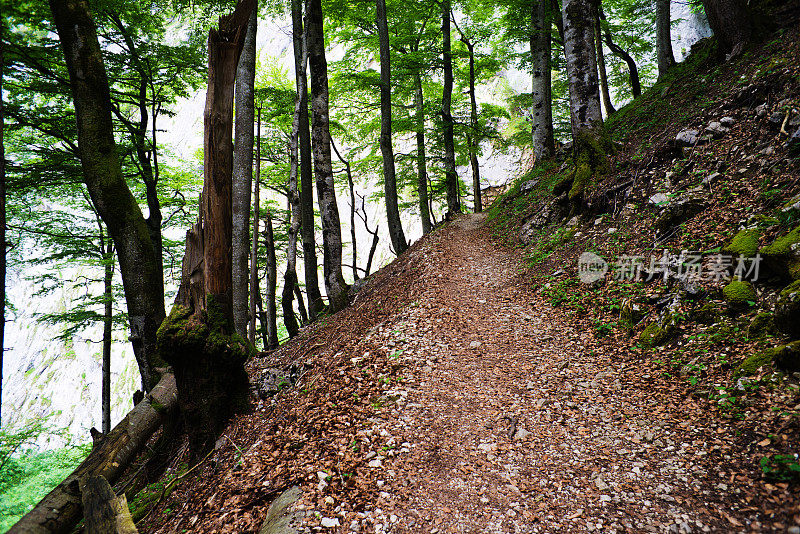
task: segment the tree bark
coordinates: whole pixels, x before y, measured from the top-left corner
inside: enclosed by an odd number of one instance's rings
[[[594,16],[594,26],[595,48],[597,56],[597,62],[603,109],[604,108],[607,117],[616,111],[611,99],[607,77],[607,73],[605,59],[602,44],[602,30],[599,16]]]
[[[533,151],[536,163],[553,156],[554,152],[554,142],[552,108],[551,26],[552,22],[552,6],[546,0],[532,3],[532,30],[530,40],[530,48],[532,67],[532,95],[533,99],[532,134]]]
[[[2,402],[3,380],[3,357],[5,349],[4,337],[5,331],[6,287],[6,274],[7,258],[6,235],[6,185],[5,162],[4,133],[4,110],[3,87],[4,57],[4,37],[3,30],[4,26],[0,23],[0,248],[0,368],[0,428],[2,428]]]
[[[675,65],[675,61],[671,41],[671,23],[670,0],[656,0],[656,48],[657,54],[658,76],[660,80],[671,67]]]
[[[131,330],[131,339],[145,391],[150,391],[159,377],[154,368],[161,364],[156,349],[156,330],[165,316],[162,281],[163,273],[157,260],[149,230],[138,204],[129,189],[122,174],[114,137],[109,86],[95,27],[85,0],[51,0],[50,4],[68,69],[76,114],[79,146],[84,180],[94,205],[107,227],[117,251],[126,299]]]
[[[108,481],[102,475],[87,477],[80,481],[83,507],[85,520],[84,525],[86,534],[138,534],[132,519],[125,494],[117,497]]]
[[[478,121],[477,106],[475,84],[475,71],[474,44],[464,38],[464,41],[468,49],[469,57],[469,84],[470,110],[470,125],[472,132],[467,138],[469,149],[469,155],[473,178],[474,200],[474,212],[478,213],[483,210],[481,194],[480,175],[480,168],[477,155],[478,145]]]
[[[391,66],[388,25],[385,0],[376,0],[376,23],[378,32],[380,63],[380,93],[381,115],[381,129],[379,142],[382,155],[384,180],[384,191],[390,239],[396,255],[402,254],[408,246],[403,230],[399,212],[395,165],[392,144],[392,113],[391,90]]]
[[[188,234],[181,287],[176,304],[165,322],[159,329],[159,348],[173,367],[178,387],[179,406],[188,432],[191,458],[194,462],[213,447],[230,416],[247,409],[249,400],[249,382],[244,362],[251,349],[244,338],[233,336],[232,296],[232,147],[234,85],[237,66],[254,0],[239,0],[233,14],[219,18],[219,28],[210,30],[208,39],[209,57],[208,87],[204,117],[204,185],[200,209],[200,220]]]
[[[609,143],[604,132],[600,104],[594,35],[596,30],[593,23],[594,13],[590,0],[565,0],[563,16],[565,39],[565,51],[570,100],[570,110],[573,140],[573,158],[576,165],[569,196],[574,211],[580,208],[585,194],[589,192],[600,176],[610,171],[607,154]]]
[[[101,247],[104,257],[104,308],[102,362],[102,381],[101,394],[102,416],[102,432],[106,435],[111,431],[111,404],[110,400],[111,384],[111,366],[113,311],[113,271],[114,263],[112,242],[107,244],[101,233]]]
[[[233,163],[232,220],[233,229],[232,240],[232,301],[234,328],[238,335],[246,338],[248,321],[248,287],[249,283],[248,266],[250,251],[250,217],[253,159],[253,135],[255,117],[254,91],[256,56],[257,8],[250,15],[236,74],[235,89],[235,137]]]
[[[271,213],[267,210],[266,220],[265,241],[267,257],[267,288],[266,297],[267,301],[266,314],[266,336],[267,342],[265,348],[272,349],[278,348],[279,342],[277,328],[277,307],[276,303],[277,283],[277,266],[275,250],[274,236]]]
[[[290,338],[294,338],[299,332],[299,326],[293,308],[294,289],[297,284],[296,265],[297,238],[300,225],[300,200],[297,187],[298,169],[298,145],[301,104],[301,96],[298,92],[295,97],[295,104],[289,150],[290,158],[290,169],[288,189],[289,218],[287,252],[287,263],[281,301],[285,325]],[[306,64],[307,47],[304,47],[301,54],[301,64]]]
[[[444,163],[448,210],[452,215],[461,212],[459,194],[459,182],[455,164],[454,127],[451,111],[453,80],[450,19],[451,15],[451,0],[442,0],[443,67],[444,73],[444,79],[442,103],[442,115],[444,134],[443,138],[444,146]]]
[[[729,53],[731,57],[737,57],[752,38],[753,30],[752,18],[750,14],[745,0],[703,0],[703,6],[713,33],[717,38],[722,52]]]
[[[414,74],[415,94],[414,98],[416,129],[415,133],[417,150],[416,154],[417,166],[417,190],[421,222],[423,235],[429,233],[431,229],[430,212],[428,204],[428,190],[427,161],[425,145],[425,123],[424,102],[421,73],[417,70]]]
[[[83,515],[81,500],[80,481],[92,476],[102,476],[113,485],[147,443],[150,437],[161,424],[164,415],[176,405],[176,389],[175,380],[172,374],[164,374],[160,381],[142,401],[138,403],[114,429],[100,441],[85,460],[16,524],[9,530],[9,534],[70,533]]]
[[[258,263],[259,218],[260,214],[260,196],[261,142],[261,108],[259,107],[257,113],[257,135],[255,165],[256,165],[253,198],[253,223],[250,258],[249,330],[248,335],[248,339],[251,345],[255,346],[256,321],[256,296],[259,292]]]
[[[302,51],[306,44],[307,36],[303,26],[302,0],[291,0],[293,32],[293,46],[295,65],[296,91],[301,97],[299,132],[300,174],[301,230],[303,253],[305,282],[309,317],[312,322],[325,307],[319,288],[315,227],[315,217],[313,193],[313,182],[312,151],[309,127],[308,104],[308,88],[306,72],[307,60],[302,61]]]
[[[336,200],[331,158],[329,119],[329,101],[328,80],[323,27],[323,16],[321,0],[309,0],[307,12],[308,16],[307,23],[308,54],[311,77],[312,109],[312,142],[318,199],[322,222],[324,259],[323,263],[325,284],[331,312],[337,312],[348,305],[348,287],[342,274],[342,241],[339,212]]]

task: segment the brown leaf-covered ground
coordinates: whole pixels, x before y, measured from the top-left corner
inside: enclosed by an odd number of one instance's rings
[[[727,532],[783,529],[796,520],[797,498],[782,484],[764,484],[746,446],[755,436],[743,436],[734,424],[715,415],[708,401],[695,398],[683,384],[663,377],[648,358],[627,350],[608,350],[580,320],[550,306],[534,292],[521,269],[520,251],[496,246],[480,216],[465,216],[416,243],[407,254],[375,275],[350,308],[308,329],[275,357],[311,365],[299,383],[232,422],[219,449],[173,492],[146,521],[144,532],[258,532],[271,500],[286,486],[299,483],[304,493],[296,508],[306,513],[305,526],[309,531],[414,532]],[[251,369],[255,379],[266,361]]]

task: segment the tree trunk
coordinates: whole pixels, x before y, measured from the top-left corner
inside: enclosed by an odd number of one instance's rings
[[[307,37],[303,25],[302,0],[291,0],[293,30],[292,35],[295,66],[296,90],[301,97],[299,132],[300,174],[301,229],[305,280],[309,317],[313,322],[325,306],[319,289],[314,210],[312,152],[309,127],[308,104],[308,92],[306,70],[307,60],[302,60],[302,53]]]
[[[641,96],[641,86],[638,68],[632,56],[619,46],[613,42],[609,28],[604,28],[605,43],[613,53],[626,62],[629,70],[629,76],[631,87],[632,95],[634,99]]]
[[[200,209],[200,220],[188,234],[183,269],[183,278],[176,305],[159,331],[159,348],[173,366],[178,387],[179,404],[189,437],[189,447],[193,462],[212,447],[230,416],[247,409],[249,400],[249,380],[243,364],[251,348],[243,338],[233,337],[232,296],[232,170],[233,150],[232,141],[234,86],[237,66],[254,0],[239,0],[234,13],[219,18],[219,29],[210,29],[208,42],[209,54],[208,87],[204,117],[204,185]]]
[[[250,217],[253,159],[253,133],[255,117],[254,91],[256,55],[257,9],[253,9],[248,22],[243,46],[236,73],[235,90],[235,137],[233,163],[232,222],[233,227],[232,248],[232,301],[234,326],[236,333],[242,337],[247,336],[248,314],[248,263],[250,251]]]
[[[150,437],[161,424],[164,415],[176,405],[176,389],[175,380],[172,374],[164,374],[159,382],[144,399],[135,406],[118,425],[97,444],[85,460],[16,524],[9,530],[9,534],[70,533],[83,515],[81,502],[80,481],[92,476],[103,476],[109,483],[114,484],[147,443]]]
[[[593,10],[590,0],[565,0],[563,15],[565,38],[565,51],[570,100],[570,108],[573,142],[573,158],[576,165],[569,196],[574,211],[580,208],[585,195],[591,190],[601,175],[609,173],[609,164],[607,154],[610,145],[604,132],[600,105],[594,37]]]
[[[248,340],[255,347],[256,315],[256,296],[259,292],[258,263],[258,249],[260,205],[261,133],[261,107],[258,108],[256,153],[255,162],[256,167],[253,197],[253,223],[250,258],[249,332],[248,333]]]
[[[265,241],[267,257],[267,284],[266,297],[267,301],[266,314],[266,336],[267,342],[264,348],[273,349],[278,348],[279,342],[277,328],[277,307],[276,303],[277,281],[277,266],[275,250],[274,236],[271,212],[267,210],[266,220]]]
[[[5,349],[4,339],[5,329],[6,289],[6,270],[7,258],[6,235],[6,184],[4,138],[4,110],[3,87],[4,57],[4,39],[3,30],[4,26],[0,23],[0,248],[0,365],[0,430],[2,426],[2,402],[3,380],[3,357]]]
[[[321,0],[309,0],[307,28],[308,52],[311,80],[313,126],[312,141],[318,200],[322,219],[324,261],[323,263],[325,284],[331,312],[337,312],[348,305],[348,288],[342,274],[342,242],[339,213],[336,200],[331,158],[329,119],[329,99],[327,65],[326,61]]]
[[[451,14],[451,0],[442,0],[442,7],[443,62],[444,78],[442,105],[442,115],[444,134],[443,140],[444,144],[444,162],[448,209],[449,213],[454,214],[461,212],[459,196],[459,182],[455,164],[454,127],[451,111],[451,107],[453,84],[453,70],[452,63],[450,18]]]
[[[422,86],[422,78],[418,69],[414,72],[415,95],[414,97],[416,129],[416,139],[417,151],[416,155],[417,163],[417,190],[423,235],[429,233],[431,229],[430,213],[428,203],[428,191],[427,162],[425,146],[425,124],[424,101]]]
[[[80,481],[83,508],[85,520],[84,525],[86,534],[134,534],[138,532],[132,520],[126,497],[123,493],[118,498],[108,481],[101,475],[87,477]]]
[[[656,0],[656,44],[658,71],[658,76],[660,80],[671,67],[675,65],[675,61],[671,41],[671,23],[670,0]]]
[[[711,28],[719,43],[722,52],[729,53],[731,58],[738,56],[752,37],[753,31],[752,19],[745,0],[703,0],[703,6]]]
[[[295,97],[295,108],[293,117],[289,151],[290,157],[290,171],[288,189],[289,216],[286,271],[284,277],[284,286],[281,301],[285,325],[290,338],[294,338],[299,332],[299,326],[294,313],[293,305],[294,289],[297,284],[296,265],[297,238],[300,225],[300,200],[297,187],[298,169],[298,145],[301,104],[301,96],[298,92]],[[306,65],[307,47],[303,47],[301,55],[301,64]]]
[[[101,246],[104,256],[104,303],[102,365],[102,381],[101,394],[102,416],[102,433],[107,436],[111,429],[111,405],[110,401],[111,383],[111,360],[113,313],[113,271],[114,263],[112,243],[105,243],[101,233]]]
[[[597,61],[602,100],[603,108],[604,106],[607,117],[616,111],[611,99],[607,77],[606,67],[602,43],[602,30],[599,16],[594,16],[595,29],[594,33],[595,41],[595,48],[597,56]]]
[[[349,161],[344,159],[338,150],[332,139],[331,146],[341,163],[345,165],[346,172],[351,203],[350,208],[350,225],[352,249],[352,267],[353,279],[355,280],[360,279],[357,270],[357,242],[355,226],[355,215],[356,211],[355,204],[355,192],[350,163]]]
[[[94,205],[107,227],[117,251],[126,299],[131,330],[131,339],[142,379],[143,388],[148,392],[159,378],[155,368],[161,364],[156,349],[156,330],[165,317],[161,267],[157,260],[148,227],[136,200],[131,193],[123,177],[115,143],[111,112],[110,90],[95,28],[85,0],[51,0],[50,4],[68,69],[76,114],[79,146],[84,180]]]
[[[384,185],[384,191],[390,239],[396,255],[402,254],[408,247],[404,234],[399,213],[395,167],[392,143],[392,114],[391,91],[391,68],[389,38],[385,0],[376,0],[376,21],[379,41],[380,63],[380,88],[381,120],[380,145],[383,163]]]
[[[307,311],[305,306],[303,302],[301,289],[299,283],[295,282],[294,291],[297,301],[299,316],[300,314],[301,323],[305,325],[309,323]]]
[[[472,132],[467,138],[469,149],[469,156],[473,178],[474,200],[474,212],[478,213],[483,210],[481,194],[480,175],[480,169],[477,155],[478,145],[478,121],[477,106],[475,84],[475,73],[474,44],[465,40],[469,54],[469,84],[470,110],[470,125]]]
[[[530,48],[532,68],[532,95],[533,99],[532,134],[533,151],[536,163],[553,156],[554,152],[554,141],[552,112],[551,59],[551,39],[552,7],[546,0],[532,3],[532,30],[530,38]]]

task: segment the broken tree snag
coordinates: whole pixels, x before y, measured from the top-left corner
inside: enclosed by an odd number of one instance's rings
[[[132,519],[125,495],[117,497],[107,480],[102,476],[88,476],[82,480],[81,489],[85,530],[86,534],[136,534],[137,530]]]
[[[164,374],[159,382],[142,402],[138,403],[116,427],[99,442],[86,459],[63,481],[45,497],[8,532],[14,534],[69,533],[83,516],[80,482],[94,476],[102,476],[111,484],[115,483],[133,460],[144,447],[150,437],[161,424],[164,413],[176,405],[176,389],[175,380],[172,374]]]
[[[248,405],[249,382],[244,363],[252,348],[246,340],[233,332],[232,302],[232,228],[233,101],[236,71],[248,22],[255,3],[251,0],[240,0],[233,14],[220,18],[218,30],[210,29],[208,42],[209,58],[208,88],[204,118],[205,176],[198,223],[188,232],[180,289],[171,313],[158,330],[157,338],[160,354],[173,366],[178,392],[178,402],[188,436],[192,462],[212,447],[230,416],[246,409]]]
[[[233,120],[234,86],[239,58],[242,50],[249,18],[255,4],[254,0],[240,0],[233,13],[219,18],[219,29],[210,29],[208,41],[209,62],[207,95],[204,113],[204,191],[201,208],[204,222],[204,248],[206,307],[228,319],[232,318],[232,222]]]

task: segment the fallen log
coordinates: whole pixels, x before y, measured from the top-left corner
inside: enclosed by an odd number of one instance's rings
[[[132,409],[118,425],[96,445],[87,458],[63,481],[37,504],[34,508],[9,530],[7,534],[22,534],[69,533],[83,516],[81,482],[97,476],[102,476],[111,484],[115,483],[145,445],[154,432],[160,427],[164,415],[177,403],[176,386],[173,374],[169,373],[163,375],[160,381],[146,397]]]
[[[85,534],[137,534],[137,530],[132,520],[126,497],[124,494],[117,497],[108,481],[102,476],[90,476],[83,479],[81,491],[85,522]]]

